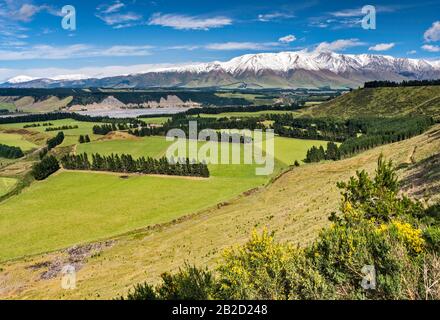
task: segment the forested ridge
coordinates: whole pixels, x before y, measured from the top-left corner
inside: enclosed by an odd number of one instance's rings
[[[440,79],[436,79],[438,80],[405,80],[401,82],[385,81],[373,81],[367,82],[364,84],[364,88],[370,88],[391,87],[401,87],[422,86],[435,86],[440,85]]]

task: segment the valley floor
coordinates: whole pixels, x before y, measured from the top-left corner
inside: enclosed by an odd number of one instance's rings
[[[432,201],[439,198],[439,185],[437,159],[440,148],[440,127],[438,124],[426,133],[408,140],[376,148],[351,158],[340,161],[306,165],[292,169],[268,185],[243,194],[235,200],[222,203],[213,208],[160,225],[154,226],[104,241],[6,262],[0,265],[0,298],[32,299],[102,299],[113,298],[126,293],[134,284],[147,280],[155,282],[164,271],[175,271],[185,262],[201,265],[211,265],[220,258],[222,249],[245,242],[253,229],[259,230],[265,227],[274,232],[277,240],[292,242],[299,245],[303,245],[313,240],[322,228],[328,225],[328,214],[337,208],[339,197],[335,182],[348,179],[356,170],[365,169],[370,173],[374,170],[378,156],[382,153],[397,164],[406,192],[425,201]],[[66,264],[74,264],[77,270],[77,289],[66,291],[61,288],[61,269]]]

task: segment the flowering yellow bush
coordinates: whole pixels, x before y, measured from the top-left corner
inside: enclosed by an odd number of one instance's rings
[[[283,271],[287,261],[291,256],[291,249],[289,245],[277,243],[265,228],[261,235],[254,229],[250,239],[245,245],[225,250],[223,253],[223,262],[217,270],[222,276],[223,280],[220,285],[220,289],[229,297],[236,299],[254,299],[258,297],[263,297],[268,299],[281,298],[283,295],[280,282],[283,277]]]
[[[401,240],[408,246],[416,253],[421,253],[423,250],[425,245],[425,241],[422,236],[422,230],[414,228],[410,223],[402,222],[397,220],[393,220],[390,224],[384,224],[380,225],[377,229],[378,232],[384,232],[390,230],[395,231],[399,239]]]

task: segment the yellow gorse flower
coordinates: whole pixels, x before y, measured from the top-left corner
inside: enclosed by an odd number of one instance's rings
[[[425,241],[422,236],[422,229],[414,228],[411,224],[404,222],[399,221],[395,220],[388,224],[383,224],[376,228],[377,232],[382,233],[391,229],[392,228],[397,232],[398,238],[411,248],[414,252],[419,253],[423,251],[425,245]]]

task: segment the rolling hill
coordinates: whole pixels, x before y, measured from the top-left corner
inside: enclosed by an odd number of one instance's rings
[[[306,108],[301,111],[302,114],[313,116],[330,116],[346,118],[354,116],[374,116],[378,115],[385,116],[399,116],[409,114],[422,114],[431,116],[436,119],[440,119],[440,86],[422,86],[420,87],[394,87],[372,88],[365,88],[354,90],[328,102]]]

